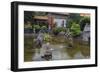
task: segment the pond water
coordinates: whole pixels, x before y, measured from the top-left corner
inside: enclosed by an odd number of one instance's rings
[[[90,48],[89,44],[86,43],[88,42],[83,42],[79,40],[76,40],[75,38],[73,47],[69,48],[68,46],[68,42],[70,41],[65,41],[65,38],[63,37],[57,36],[59,37],[55,36],[57,37],[53,37],[52,36],[53,40],[49,41],[50,45],[50,48],[52,48],[52,58],[49,60],[63,60],[78,59],[89,59],[90,57]],[[24,44],[25,49],[24,52],[24,61],[27,61],[25,62],[30,61],[46,61],[46,59],[41,57],[44,53],[42,52],[46,50],[42,47],[45,46],[46,44],[46,42],[41,45],[43,46],[40,48],[33,48],[33,44],[36,44],[34,43],[33,43],[33,39],[35,38],[31,37],[30,38],[28,37],[29,38],[24,38],[25,42],[24,40],[25,43]]]

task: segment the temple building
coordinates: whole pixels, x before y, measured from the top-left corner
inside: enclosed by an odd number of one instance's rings
[[[66,27],[67,23],[68,15],[70,14],[66,13],[55,13],[51,12],[53,13],[48,13],[47,15],[43,16],[35,16],[33,17],[34,21],[35,24],[39,24],[42,25],[42,24],[46,26],[50,29],[51,29],[56,26],[57,27]]]

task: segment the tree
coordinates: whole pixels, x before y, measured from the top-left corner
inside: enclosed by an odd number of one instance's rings
[[[69,14],[69,18],[70,20],[68,21],[74,22],[78,24],[79,24],[80,20],[82,17],[82,15],[81,17],[79,13],[71,13]]]
[[[86,23],[90,24],[90,17],[86,17],[86,16],[82,18],[81,17],[80,23],[81,31],[83,31],[86,24]]]
[[[30,11],[24,11],[24,21],[25,23],[29,22],[32,23],[33,21],[34,12]]]
[[[69,22],[67,23],[67,25],[68,23],[67,28],[71,29],[72,24],[76,23],[77,24],[81,23],[80,22],[80,19],[83,17],[79,15],[81,14],[77,13],[70,13],[67,21]]]

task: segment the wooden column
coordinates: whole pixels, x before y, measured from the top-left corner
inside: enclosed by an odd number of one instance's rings
[[[54,17],[52,16],[48,16],[48,22],[49,26],[48,24],[50,30],[51,29],[52,29],[54,25]]]

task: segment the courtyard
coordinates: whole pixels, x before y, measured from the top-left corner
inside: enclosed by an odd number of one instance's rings
[[[63,13],[45,12],[27,12],[26,10],[24,20],[24,60],[25,62],[38,61],[46,61],[61,60],[65,60],[82,59],[89,59],[90,57],[90,24],[90,15],[88,14],[84,14],[84,17],[82,14],[72,13]]]

